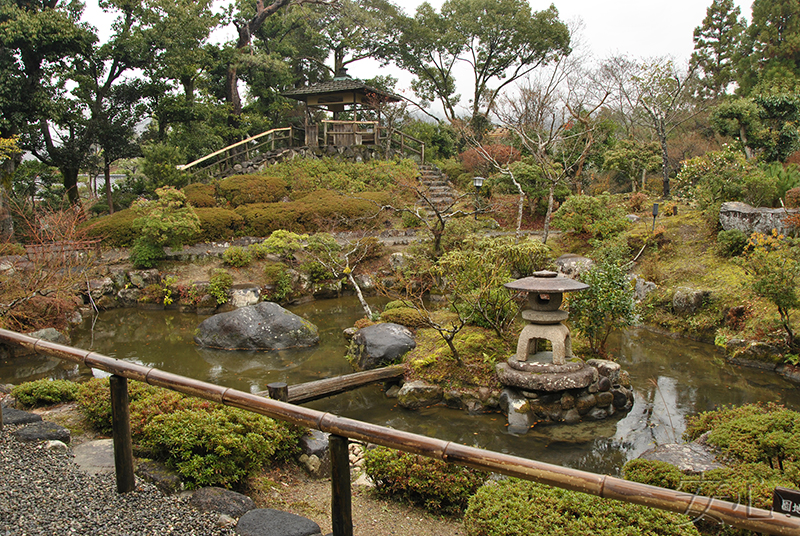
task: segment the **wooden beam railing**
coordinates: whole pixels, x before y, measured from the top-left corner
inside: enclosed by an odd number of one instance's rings
[[[228,168],[240,160],[246,161],[257,155],[265,147],[269,146],[269,151],[278,147],[292,147],[302,145],[295,140],[299,133],[297,128],[292,126],[288,127],[272,129],[228,146],[187,164],[178,166],[179,170],[195,173],[217,167],[219,172]]]
[[[96,368],[117,376],[147,383],[267,416],[331,434],[332,464],[332,516],[334,536],[352,536],[352,526],[349,491],[350,469],[346,453],[348,439],[376,444],[481,470],[538,482],[547,485],[688,515],[696,518],[705,517],[740,528],[773,535],[800,535],[800,519],[741,504],[653,486],[499,453],[363,422],[212,384],[170,373],[154,368],[122,361],[94,352],[61,345],[0,328],[0,342],[21,346],[33,352]],[[117,480],[119,489],[121,468],[117,466]],[[115,451],[117,442],[125,440],[115,435]]]

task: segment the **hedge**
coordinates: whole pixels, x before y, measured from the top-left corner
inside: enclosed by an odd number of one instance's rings
[[[235,211],[222,208],[214,207],[212,208],[195,208],[195,213],[200,221],[201,233],[195,238],[199,242],[205,242],[215,240],[224,240],[239,235],[244,227],[244,218]]]
[[[86,228],[86,232],[89,237],[102,239],[104,244],[113,247],[125,247],[130,246],[139,235],[138,230],[134,228],[133,222],[139,216],[131,209],[126,209],[107,216],[104,216],[96,220],[89,223]]]
[[[194,183],[186,186],[182,191],[186,197],[187,203],[196,208],[214,207],[217,203],[215,198],[216,194],[216,188],[213,184]]]
[[[288,184],[282,178],[259,175],[234,175],[221,180],[218,185],[218,190],[220,197],[224,198],[231,206],[236,207],[247,204],[276,202],[288,194]]]

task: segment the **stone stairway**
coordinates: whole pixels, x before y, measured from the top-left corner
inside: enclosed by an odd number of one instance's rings
[[[437,166],[429,164],[423,164],[419,166],[419,180],[421,187],[421,193],[438,209],[443,209],[452,205],[458,197],[458,193],[452,188],[447,178]],[[422,199],[419,203],[426,204]]]

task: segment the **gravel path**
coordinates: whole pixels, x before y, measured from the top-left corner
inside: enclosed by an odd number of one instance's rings
[[[174,496],[166,496],[153,486],[140,480],[135,491],[125,494],[117,494],[114,474],[91,476],[77,468],[70,451],[50,451],[42,444],[18,442],[10,433],[15,427],[6,425],[0,433],[0,536],[23,536],[65,534],[106,536],[111,535],[139,536],[150,535],[235,535],[234,530],[218,527],[218,515],[203,513],[189,506],[184,499]]]

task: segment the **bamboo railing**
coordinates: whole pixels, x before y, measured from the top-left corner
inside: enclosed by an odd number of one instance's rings
[[[289,127],[272,129],[230,145],[185,165],[178,166],[178,170],[194,172],[211,171],[215,166],[219,172],[231,167],[239,161],[249,160],[265,148],[271,150],[277,147],[293,147],[301,145],[294,140],[298,133],[297,128]]]
[[[639,483],[508,455],[354,420],[173,374],[154,368],[118,360],[98,353],[57,344],[0,328],[0,342],[24,347],[33,352],[99,369],[112,374],[112,402],[121,407],[112,408],[114,419],[114,442],[118,490],[122,492],[132,490],[132,458],[130,454],[130,431],[127,421],[127,401],[126,378],[173,390],[331,434],[332,482],[332,523],[334,536],[352,536],[352,520],[350,508],[350,477],[347,444],[349,439],[376,444],[481,470],[538,482],[547,485],[692,516],[710,518],[736,527],[773,535],[800,535],[800,519],[745,505]]]

